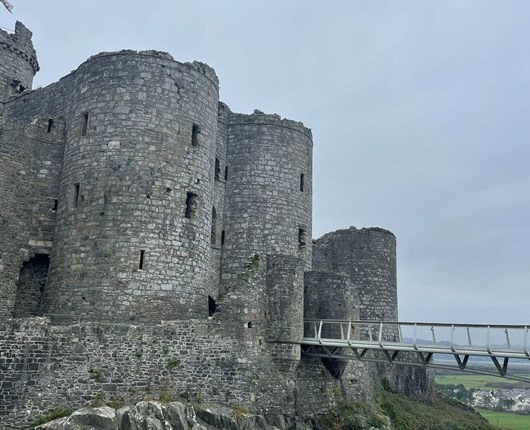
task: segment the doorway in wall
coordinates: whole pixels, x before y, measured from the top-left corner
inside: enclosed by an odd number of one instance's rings
[[[45,254],[37,254],[28,261],[24,262],[20,270],[19,279],[16,284],[16,294],[15,305],[13,311],[13,317],[23,317],[38,316],[40,313],[40,304],[46,283],[49,265],[49,256]]]

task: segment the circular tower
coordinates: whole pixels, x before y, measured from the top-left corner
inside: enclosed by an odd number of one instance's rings
[[[0,30],[0,102],[4,102],[11,96],[32,88],[33,79],[39,68],[36,55],[32,41],[32,32],[25,27],[21,22],[17,21],[14,34],[10,34],[4,31]]]
[[[280,254],[294,256],[304,259],[306,270],[311,268],[312,186],[312,138],[311,131],[298,122],[282,119],[277,115],[267,115],[256,110],[252,115],[230,114],[228,127],[227,152],[228,176],[227,174],[225,205],[225,241],[223,252],[222,272],[225,278],[240,272],[254,254]]]
[[[124,321],[150,321],[208,317],[207,286],[212,215],[212,201],[218,98],[218,81],[213,69],[201,63],[178,63],[167,54],[150,51],[144,52],[122,51],[96,55],[81,65],[74,74],[76,83],[72,94],[57,221],[57,228],[45,301],[48,314],[81,316],[90,319]]]
[[[325,235],[314,243],[313,250],[314,270],[342,272],[348,274],[359,301],[359,316],[360,320],[397,321],[397,286],[396,263],[396,238],[390,231],[379,228],[367,228],[357,229],[351,226],[349,229],[339,230]]]
[[[312,161],[312,133],[301,123],[256,111],[251,115],[229,113],[227,124],[227,171],[225,188],[223,245],[221,268],[221,293],[238,305],[244,311],[231,319],[254,317],[252,329],[247,332],[256,340],[263,334],[267,341],[270,354],[279,368],[292,369],[300,358],[300,342],[302,337],[303,299],[303,272],[311,267]],[[258,276],[262,261],[266,261],[266,272],[262,278]]]

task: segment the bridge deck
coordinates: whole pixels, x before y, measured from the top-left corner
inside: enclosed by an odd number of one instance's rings
[[[521,375],[521,369],[516,373],[507,372],[510,360],[524,360],[530,364],[529,340],[528,335],[529,327],[525,325],[490,325],[367,321],[319,320],[306,320],[304,324],[303,351],[306,355],[346,360],[358,360],[451,369],[498,376],[530,383],[530,372],[526,375]],[[485,357],[490,359],[474,367],[470,366],[470,360],[475,362]],[[451,366],[441,360],[445,354],[457,365]],[[484,364],[494,365],[494,372],[489,371]]]

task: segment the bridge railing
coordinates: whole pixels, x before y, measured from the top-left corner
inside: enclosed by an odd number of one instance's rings
[[[529,326],[517,325],[450,324],[446,323],[374,321],[314,320],[304,320],[304,343],[318,345],[351,346],[375,348],[386,348],[398,351],[422,351],[445,354],[457,354],[477,356],[496,356],[530,359]]]

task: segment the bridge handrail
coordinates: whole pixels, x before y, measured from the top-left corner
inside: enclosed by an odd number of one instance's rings
[[[530,354],[528,342],[528,325],[496,325],[482,324],[464,325],[466,324],[401,322],[393,321],[388,322],[376,321],[326,319],[308,319],[304,321],[304,326],[314,333],[313,337],[309,333],[304,335],[304,339],[317,339],[321,344],[325,341],[340,340],[371,343],[376,342],[381,349],[385,349],[385,345],[402,343],[404,340],[402,328],[412,329],[406,343],[412,346],[417,351],[426,345],[452,351],[455,355],[459,349],[466,348],[470,351],[486,351],[489,356],[502,351],[522,352],[525,358],[530,359]],[[418,339],[418,329],[430,329],[432,340]],[[444,339],[437,339],[436,332],[442,329],[450,336]],[[472,339],[471,330],[479,330],[478,335],[479,339]],[[328,332],[332,327],[340,327],[340,332]],[[492,343],[492,336],[494,331],[497,339]],[[358,337],[363,334],[369,338],[364,340]],[[461,340],[456,340],[455,335],[457,331]],[[513,338],[517,339],[516,346],[512,342]],[[504,339],[500,341],[499,334]]]
[[[500,329],[498,328],[527,329],[530,325],[528,324],[523,324],[519,325],[515,324],[479,324],[473,323],[469,324],[463,323],[444,323],[422,322],[396,321],[363,320],[350,320],[328,319],[305,319],[304,323],[313,323],[322,321],[325,323],[340,323],[345,324],[350,323],[354,325],[369,324],[378,325],[382,323],[383,325],[420,326],[446,327],[465,328],[467,327],[472,328],[487,328]]]
[[[473,369],[468,366],[470,357],[489,357],[498,374],[493,375],[530,383],[530,378],[516,374],[508,374],[508,366],[511,359],[524,360],[523,364],[530,360],[529,325],[472,324],[436,323],[365,320],[307,319],[304,322],[304,333],[301,343],[304,354],[319,357],[343,360],[355,359],[375,362],[425,366],[426,367],[448,368],[485,374],[493,374],[481,367]],[[438,354],[453,357],[457,367],[452,367],[438,361]],[[406,331],[407,337],[403,337],[402,327]],[[425,340],[425,332],[431,331]],[[476,367],[475,361],[471,366]]]

